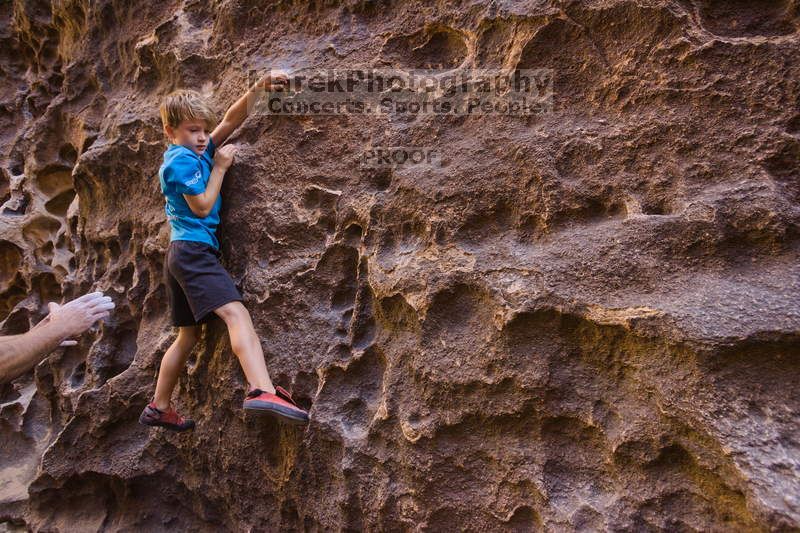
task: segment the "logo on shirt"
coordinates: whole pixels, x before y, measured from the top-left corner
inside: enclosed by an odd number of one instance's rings
[[[197,171],[194,178],[185,182],[186,187],[187,186],[191,186],[197,183],[201,180],[201,172]]]

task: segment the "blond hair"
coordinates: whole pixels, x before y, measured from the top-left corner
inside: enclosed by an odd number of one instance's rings
[[[216,115],[205,98],[197,91],[186,89],[181,89],[172,92],[166,96],[160,107],[160,113],[163,125],[173,127],[178,127],[183,120],[203,120],[209,130],[213,129],[216,125],[217,121]]]

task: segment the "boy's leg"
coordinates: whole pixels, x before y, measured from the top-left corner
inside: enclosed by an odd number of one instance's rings
[[[233,350],[239,361],[249,384],[249,389],[243,404],[243,409],[265,411],[296,423],[308,423],[308,414],[296,404],[287,390],[273,386],[267,370],[260,341],[254,329],[250,315],[242,303],[242,297],[230,276],[219,261],[222,253],[207,244],[190,241],[173,241],[174,254],[170,254],[170,271],[178,282],[190,308],[194,323],[202,322],[215,314],[226,323]]]
[[[308,423],[309,419],[308,413],[297,405],[288,392],[280,387],[274,387],[267,371],[259,339],[254,329],[249,313],[240,301],[233,301],[218,307],[214,312],[223,319],[228,327],[232,348],[239,360],[250,386],[243,404],[244,410],[253,410],[265,412],[278,416],[291,423],[300,424]]]
[[[186,297],[178,281],[170,272],[169,265],[172,261],[174,243],[170,243],[164,262],[164,273],[172,322],[174,326],[179,327],[178,337],[169,348],[162,359],[158,376],[154,401],[145,406],[139,419],[140,423],[150,426],[158,426],[177,431],[184,431],[194,428],[194,421],[186,419],[177,413],[170,405],[171,397],[174,387],[199,334],[199,328],[196,324]]]
[[[187,359],[198,339],[200,331],[200,326],[187,326],[179,328],[178,336],[162,358],[155,391],[154,404],[160,411],[169,409],[172,393],[180,375],[185,366]]]
[[[237,357],[248,381],[251,389],[260,389],[272,394],[276,392],[267,370],[260,341],[254,329],[252,321],[248,311],[240,301],[233,301],[213,310],[227,325],[233,351]]]

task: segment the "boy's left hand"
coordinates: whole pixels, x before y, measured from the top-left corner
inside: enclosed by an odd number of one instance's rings
[[[273,69],[270,73],[262,77],[254,84],[253,88],[261,88],[268,92],[275,91],[281,91],[288,85],[289,81],[288,75],[284,71]]]

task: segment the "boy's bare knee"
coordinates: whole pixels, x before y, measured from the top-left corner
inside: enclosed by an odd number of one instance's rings
[[[224,321],[228,324],[232,322],[238,322],[247,319],[249,315],[245,307],[238,301],[234,301],[217,308],[214,312]]]
[[[195,344],[199,340],[200,332],[200,326],[188,326],[184,327],[180,327],[179,330],[178,335],[181,340],[191,344]]]

